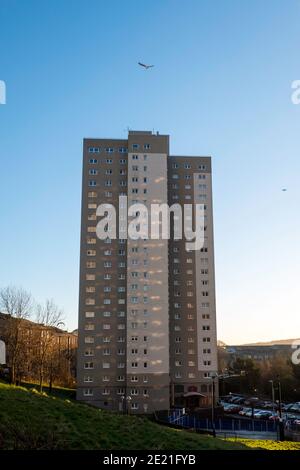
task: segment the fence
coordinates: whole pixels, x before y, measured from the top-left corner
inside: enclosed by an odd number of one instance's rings
[[[250,419],[226,418],[217,418],[214,422],[214,427],[216,431],[223,432],[225,431],[230,432],[237,433],[241,431],[273,433],[276,432],[276,425],[275,421]],[[194,415],[183,415],[181,410],[175,410],[170,412],[166,417],[169,424],[174,424],[187,429],[204,430],[211,431],[213,428],[211,419],[207,418],[199,418]]]

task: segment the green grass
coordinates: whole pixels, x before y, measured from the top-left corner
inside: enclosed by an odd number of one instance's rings
[[[53,386],[50,394],[49,390],[50,390],[48,386],[47,385],[43,385],[43,391],[52,396],[53,396],[61,398],[70,399],[71,400],[76,398],[76,390],[74,389],[63,387],[57,386]],[[23,382],[22,381],[21,386],[30,389],[34,389],[39,390],[39,384],[35,383],[27,382]]]
[[[0,449],[99,449],[112,450],[121,449],[136,450],[140,449],[153,450],[169,450],[234,449],[246,449],[245,445],[238,443],[226,442],[222,440],[189,432],[161,426],[145,418],[130,416],[123,416],[104,411],[73,401],[39,393],[33,389],[11,386],[0,382]]]
[[[67,449],[140,450],[234,450],[257,449],[282,450],[300,450],[300,443],[265,441],[256,441],[243,439],[233,440],[224,440],[181,430],[174,429],[154,423],[145,417],[125,416],[101,410],[61,397],[65,390],[55,389],[52,395],[38,392],[30,386],[24,387],[15,387],[0,382],[0,450],[9,449]]]

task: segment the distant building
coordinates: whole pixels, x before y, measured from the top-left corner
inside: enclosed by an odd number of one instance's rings
[[[77,342],[78,338],[76,334],[65,331],[59,328],[46,326],[26,319],[18,320],[8,314],[0,313],[0,342],[4,343],[6,347],[6,364],[9,370],[11,360],[10,356],[9,331],[8,331],[10,322],[21,321],[20,326],[20,331],[24,340],[22,343],[24,349],[23,354],[24,360],[22,361],[21,374],[21,379],[32,380],[36,379],[33,365],[35,358],[38,345],[38,341],[39,335],[51,334],[52,340],[51,344],[56,353],[56,360],[55,367],[68,372],[75,381],[76,371],[76,360]],[[1,343],[0,345],[0,357],[1,355]]]
[[[251,359],[260,362],[269,360],[279,355],[290,355],[292,351],[291,346],[292,342],[289,344],[268,344],[236,345],[238,346],[227,345],[222,348],[229,354],[230,358],[230,362],[234,362],[237,358],[246,359]]]

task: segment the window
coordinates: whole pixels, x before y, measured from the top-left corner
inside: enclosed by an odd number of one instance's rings
[[[89,348],[88,348],[86,349],[85,350],[84,355],[87,356],[93,356],[94,354],[94,353],[93,349]]]
[[[96,250],[87,250],[87,256],[96,256]]]
[[[84,381],[85,383],[92,382],[93,382],[93,377],[89,376],[84,376]]]
[[[93,396],[93,390],[90,388],[86,389],[84,389],[83,394],[85,396]]]
[[[144,149],[147,150],[149,150],[151,147],[149,143],[145,143],[144,145]]]
[[[91,159],[89,159],[89,163],[92,164],[97,164],[98,162],[98,160],[93,158]]]
[[[135,150],[139,149],[139,144],[135,143],[133,144],[132,145],[132,149]]]
[[[204,308],[209,308],[209,303],[207,302],[203,302],[205,303],[201,303],[201,307]]]
[[[106,369],[110,368],[110,363],[108,362],[103,362],[102,365],[102,367]]]
[[[100,148],[98,147],[89,147],[88,150],[89,153],[100,153]]]
[[[94,337],[88,336],[86,337],[85,338],[85,342],[86,344],[90,344],[94,343]]]
[[[97,175],[98,174],[98,170],[94,169],[90,169],[89,171],[89,175]]]
[[[97,192],[91,191],[93,192],[88,192],[88,197],[91,198],[96,198],[97,196]]]
[[[94,367],[94,363],[92,362],[87,362],[85,363],[84,364],[84,369],[93,369]]]
[[[85,313],[85,317],[88,318],[94,318],[95,314],[94,316],[94,312],[88,311],[86,312]]]
[[[128,150],[127,147],[119,147],[119,153],[127,153]]]
[[[86,287],[86,292],[89,293],[94,293],[95,291],[95,287],[91,286],[87,286],[89,287]]]
[[[91,187],[93,187],[97,185],[97,184],[95,180],[89,180],[88,185]]]

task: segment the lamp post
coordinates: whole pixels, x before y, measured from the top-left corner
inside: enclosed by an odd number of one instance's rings
[[[131,396],[128,396],[122,395],[121,399],[122,401],[122,405],[123,413],[125,414],[129,414],[129,406],[132,399]]]
[[[275,401],[274,386],[274,382],[273,380],[269,380],[269,383],[271,383],[272,395],[272,408],[274,414],[275,408]]]
[[[278,390],[279,406],[279,416],[281,420],[282,417],[282,399],[281,388],[281,384],[279,376],[277,376],[278,382]]]
[[[213,437],[216,437],[215,422],[215,380],[218,376],[218,374],[212,374],[210,377],[212,381],[211,398],[211,413],[212,429],[212,433]]]

